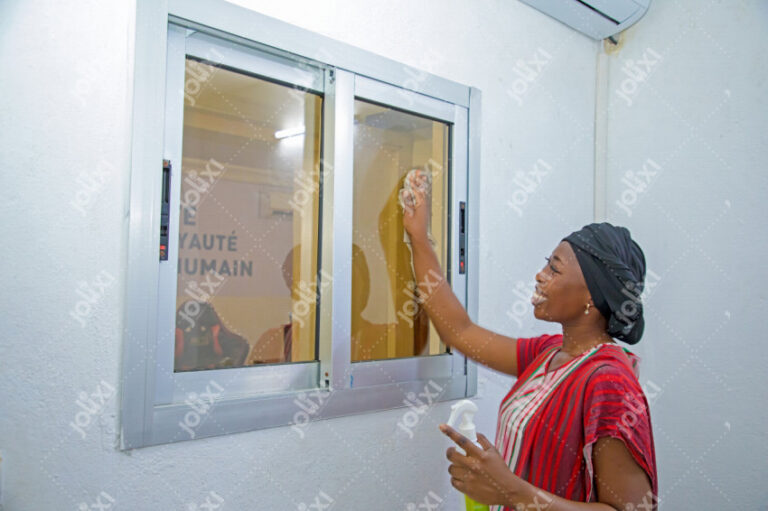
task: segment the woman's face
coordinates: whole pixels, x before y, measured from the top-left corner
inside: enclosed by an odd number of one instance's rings
[[[590,295],[579,264],[573,249],[568,242],[562,241],[554,250],[544,266],[536,275],[536,287],[531,300],[534,307],[534,316],[538,319],[555,322],[566,323],[579,318],[584,313],[587,303],[591,303]]]

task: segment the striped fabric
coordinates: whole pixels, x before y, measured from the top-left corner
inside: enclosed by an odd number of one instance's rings
[[[638,357],[615,344],[600,344],[552,371],[548,370],[550,362],[562,345],[562,335],[545,335],[540,337],[518,339],[517,349],[519,378],[501,403],[495,445],[514,473],[537,487],[570,500],[586,502],[596,502],[592,449],[598,438],[609,436],[623,441],[637,462],[649,476],[654,494],[647,497],[648,509],[656,509],[657,479],[654,446],[647,401],[637,378]],[[514,510],[507,507],[491,506],[493,511]]]

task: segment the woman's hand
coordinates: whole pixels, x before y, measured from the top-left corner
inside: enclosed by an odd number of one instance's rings
[[[429,214],[429,195],[430,191],[425,170],[421,169],[413,175],[406,176],[406,179],[411,178],[410,185],[412,186],[410,191],[405,188],[401,189],[399,193],[401,202],[404,206],[403,210],[403,223],[405,229],[413,241],[426,239],[428,230],[427,225]]]
[[[482,447],[478,446],[462,435],[443,423],[440,427],[441,431],[457,443],[468,455],[461,455],[453,446],[447,450],[447,458],[451,463],[449,470],[451,477],[451,484],[457,489],[479,503],[490,505],[509,505],[517,500],[518,493],[526,488],[527,484],[511,471],[500,454],[484,435],[477,434],[478,441]]]

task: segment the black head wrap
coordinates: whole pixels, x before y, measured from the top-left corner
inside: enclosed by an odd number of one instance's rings
[[[592,298],[596,307],[607,320],[607,333],[613,337],[630,344],[635,344],[640,340],[644,329],[643,308],[640,296],[643,290],[646,269],[644,254],[638,244],[632,240],[628,229],[607,223],[592,223],[564,238],[573,248]]]

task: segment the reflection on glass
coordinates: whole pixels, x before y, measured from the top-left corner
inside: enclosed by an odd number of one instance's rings
[[[414,291],[415,285],[410,253],[403,236],[402,210],[398,202],[398,193],[409,170],[416,167],[424,168],[432,174],[431,230],[441,267],[446,269],[448,236],[447,227],[449,124],[362,101],[355,100],[352,286],[352,362],[357,361],[440,354],[447,351],[419,302],[419,298]]]
[[[186,64],[182,167],[181,192],[175,342],[175,371],[186,371],[271,363],[315,360],[315,332],[320,153],[322,97],[187,58]],[[288,129],[298,132],[305,132],[278,138],[275,133]]]

